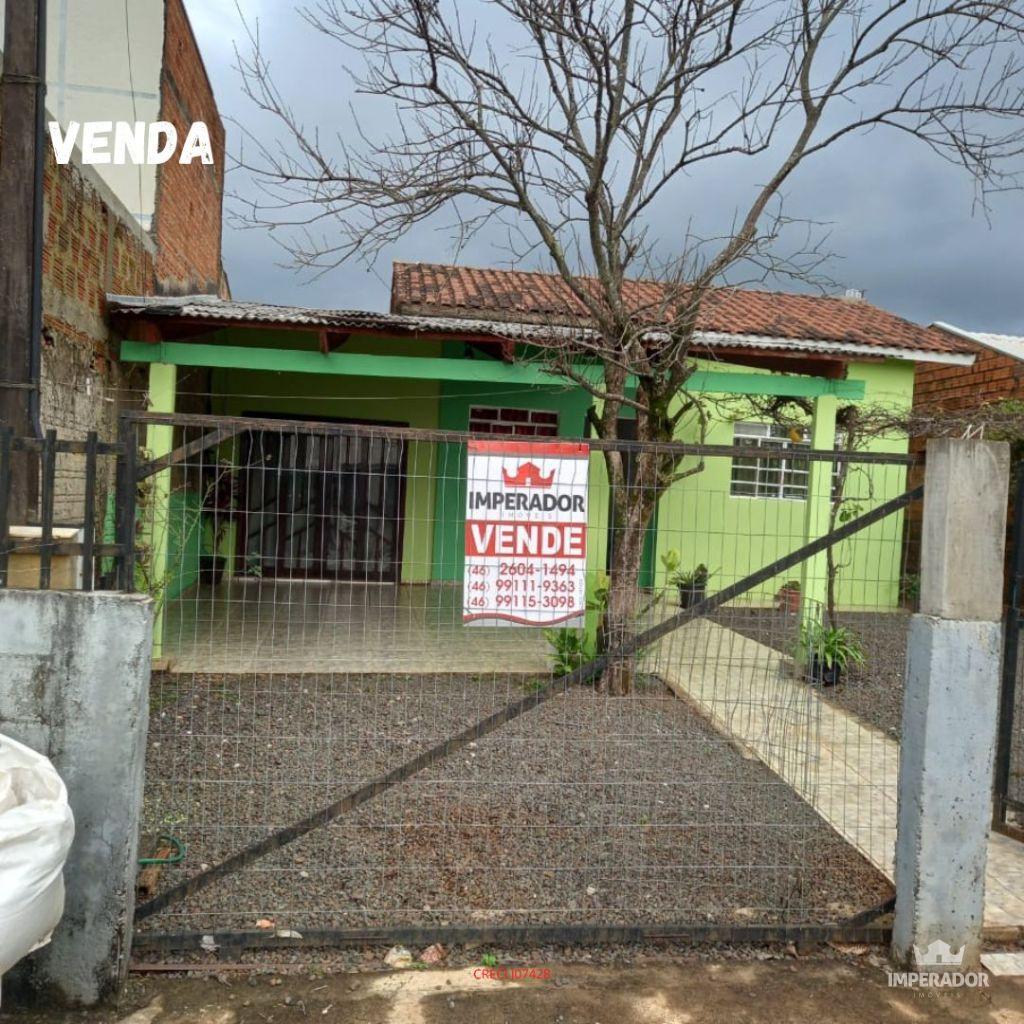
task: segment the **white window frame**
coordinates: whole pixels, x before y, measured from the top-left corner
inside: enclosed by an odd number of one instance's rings
[[[800,458],[796,453],[802,448],[810,449],[809,431],[802,429],[803,440],[794,442],[789,435],[789,429],[776,424],[755,422],[738,422],[733,424],[733,442],[735,446],[764,448],[766,454],[764,460],[734,456],[730,469],[730,497],[754,500],[806,501],[808,490],[809,463],[805,462],[803,467],[795,469],[792,464]],[[736,469],[754,470],[754,481],[736,480]],[[777,484],[762,480],[762,475],[777,474]],[[753,488],[753,493],[738,492],[737,487]],[[768,467],[768,458],[779,463],[778,467]]]
[[[524,423],[530,426],[547,429],[554,428],[554,434],[513,434],[495,434],[496,437],[508,437],[514,439],[527,439],[531,437],[556,437],[560,428],[560,415],[559,410],[552,408],[526,408],[518,406],[504,405],[493,405],[476,403],[470,406],[468,412],[469,430],[473,429],[474,414],[475,410],[493,410],[499,414],[496,420],[481,420],[489,424],[499,423],[512,428]],[[500,414],[505,411],[525,412],[527,417],[526,421],[503,421]],[[532,422],[531,414],[536,412],[554,416],[556,422],[549,424],[540,424]]]

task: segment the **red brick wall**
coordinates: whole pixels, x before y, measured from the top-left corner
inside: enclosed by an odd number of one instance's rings
[[[1024,364],[978,344],[975,348],[975,363],[970,367],[935,364],[918,364],[915,371],[914,409],[957,411],[968,413],[982,405],[1009,398],[1024,399]],[[907,541],[912,552],[919,552],[922,510],[919,502],[908,509],[907,522]],[[926,437],[911,438],[910,447],[912,451],[925,451]],[[923,469],[915,468],[910,475],[909,487],[923,482]]]
[[[105,319],[105,293],[152,293],[155,284],[154,247],[150,238],[91,170],[83,170],[73,163],[57,165],[49,148],[44,172],[43,333],[41,357],[41,419],[44,429],[55,428],[61,438],[80,439],[95,429],[103,440],[116,440],[118,407],[136,402],[138,372],[117,362],[116,342]],[[84,463],[78,455],[59,457],[55,514],[58,522],[81,523],[84,494]],[[113,460],[102,459],[99,482],[100,509],[112,480]]]
[[[214,158],[212,166],[196,161],[183,165],[173,159],[157,167],[156,199],[153,233],[158,249],[156,270],[160,292],[171,294],[200,293],[225,293],[226,285],[221,262],[221,227],[225,158],[225,136],[213,93],[182,0],[166,0],[163,63],[161,78],[161,119],[172,122],[177,130],[181,146],[192,122],[203,121],[208,127]]]
[[[141,240],[142,230],[128,214],[113,208],[96,184],[88,181],[75,163],[57,165],[48,149],[44,178],[44,235],[43,274],[44,286],[76,306],[75,319],[92,316],[102,324],[105,292],[140,294],[152,291],[154,283],[154,263],[151,249]],[[55,323],[64,321],[48,308],[45,315]]]
[[[1024,397],[1024,363],[978,345],[975,362],[971,367],[934,364],[920,364],[916,367],[914,398],[915,408],[958,410],[967,410],[1004,399]]]

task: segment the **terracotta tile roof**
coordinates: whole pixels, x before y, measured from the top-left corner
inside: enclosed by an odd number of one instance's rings
[[[698,326],[702,333],[828,343],[905,352],[927,354],[958,354],[972,351],[967,343],[940,329],[920,326],[863,301],[746,289],[720,288],[704,301]],[[577,323],[583,307],[559,277],[544,273],[396,262],[393,266],[391,309],[394,314],[464,317],[486,320],[556,323]],[[654,324],[665,316],[660,307],[663,287],[654,281],[637,281],[629,283],[629,295],[641,318]]]

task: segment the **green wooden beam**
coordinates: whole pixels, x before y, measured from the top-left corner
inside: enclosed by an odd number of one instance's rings
[[[191,343],[122,341],[120,352],[121,361],[299,373],[388,378],[423,379],[554,387],[573,387],[573,383],[532,363],[506,363],[495,360],[404,357],[338,352],[326,354],[310,351]],[[827,394],[851,400],[863,399],[865,392],[864,382],[794,375],[700,370],[694,373],[688,383],[688,391],[728,394],[763,394],[811,398]],[[580,370],[599,379],[600,367],[587,367]]]
[[[687,383],[687,389],[693,392],[751,395],[770,395],[813,398],[823,395],[831,395],[850,400],[859,400],[865,397],[865,382],[860,380],[833,379],[807,376],[745,372],[695,371]]]

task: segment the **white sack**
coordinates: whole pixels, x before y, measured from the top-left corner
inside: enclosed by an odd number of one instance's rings
[[[74,819],[68,803],[65,785],[48,759],[6,736],[0,735],[0,975],[33,949],[47,943],[64,910],[64,888],[62,871],[74,834]]]

